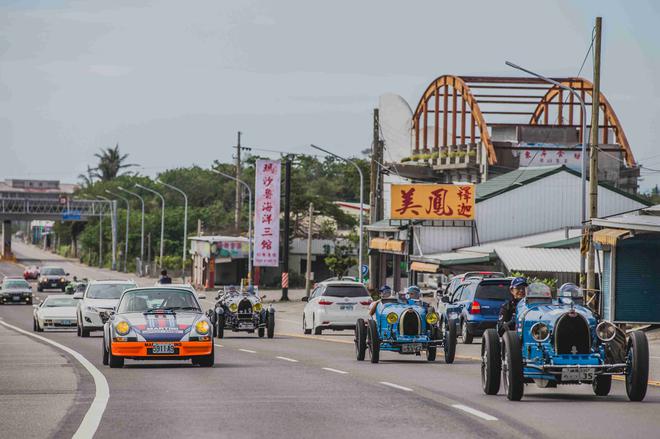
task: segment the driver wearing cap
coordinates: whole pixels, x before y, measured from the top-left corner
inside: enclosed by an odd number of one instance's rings
[[[369,315],[372,316],[376,313],[376,311],[378,304],[382,303],[382,299],[387,299],[391,297],[392,293],[392,288],[387,285],[383,285],[379,290],[380,295],[380,299],[372,303],[369,310]]]
[[[511,281],[510,290],[512,298],[503,304],[501,307],[497,324],[497,328],[499,336],[503,336],[506,330],[515,330],[516,318],[516,308],[518,303],[525,297],[528,284],[526,279],[522,277],[516,277]]]

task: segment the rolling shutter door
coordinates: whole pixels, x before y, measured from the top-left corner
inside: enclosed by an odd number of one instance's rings
[[[640,235],[634,238],[619,241],[616,249],[615,306],[615,322],[660,323],[660,259],[657,254],[660,247],[660,238],[644,235]]]

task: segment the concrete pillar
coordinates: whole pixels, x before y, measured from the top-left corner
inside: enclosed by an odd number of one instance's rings
[[[2,223],[2,235],[1,258],[8,260],[13,259],[13,256],[11,248],[11,220],[4,220]]]
[[[393,287],[394,291],[399,292],[401,289],[401,271],[400,267],[401,261],[401,255],[397,254],[393,256]]]

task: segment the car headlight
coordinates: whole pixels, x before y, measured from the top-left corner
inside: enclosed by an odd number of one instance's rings
[[[47,282],[47,278],[43,277],[41,277],[40,282],[44,283]]]
[[[234,313],[238,310],[238,305],[235,303],[231,303],[229,306],[229,310]]]
[[[253,310],[256,312],[261,312],[261,311],[263,307],[261,303],[255,303],[253,306]]]
[[[391,324],[393,324],[397,322],[398,320],[398,316],[396,313],[392,312],[388,314],[386,318],[388,323]]]
[[[208,334],[210,326],[209,325],[207,321],[203,320],[196,322],[195,328],[196,332],[201,335],[205,335]]]
[[[128,334],[130,330],[130,325],[125,321],[119,321],[115,326],[115,330],[118,334],[123,336],[124,335]]]
[[[94,307],[90,306],[86,306],[86,311],[96,313],[99,311]]]
[[[65,282],[65,278],[63,276],[61,279],[60,277],[60,282]]]
[[[433,325],[437,323],[438,321],[438,314],[435,312],[428,312],[426,316],[426,322],[431,325]]]
[[[548,327],[545,323],[539,322],[532,326],[530,331],[532,336],[535,341],[539,342],[543,342],[547,340],[550,336],[550,332]]]
[[[599,339],[604,342],[608,342],[614,339],[616,335],[616,329],[615,325],[607,321],[603,321],[597,325],[596,330],[596,334]]]

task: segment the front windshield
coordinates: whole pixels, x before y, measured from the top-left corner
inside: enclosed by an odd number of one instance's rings
[[[6,280],[3,285],[3,289],[30,289],[30,285],[25,281],[19,280]]]
[[[136,284],[94,284],[90,285],[87,291],[86,298],[91,299],[119,299],[124,291],[130,288],[134,288]]]
[[[142,289],[127,292],[122,298],[118,307],[118,313],[141,312],[148,312],[156,310],[180,310],[201,311],[198,303],[193,293],[187,290],[169,289]]]
[[[43,268],[41,272],[42,275],[47,276],[49,275],[54,276],[63,276],[67,273],[61,268]]]
[[[77,304],[77,299],[70,297],[64,298],[47,298],[44,302],[42,306],[45,307],[75,307]]]

